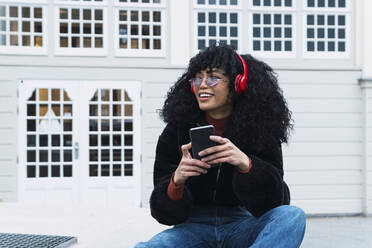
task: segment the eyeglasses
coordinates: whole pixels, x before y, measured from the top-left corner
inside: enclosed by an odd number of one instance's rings
[[[212,87],[216,86],[219,83],[227,80],[216,77],[207,77],[205,81],[207,85],[207,86]],[[189,81],[193,86],[194,87],[198,87],[202,84],[203,80],[204,79],[196,77],[189,80]]]

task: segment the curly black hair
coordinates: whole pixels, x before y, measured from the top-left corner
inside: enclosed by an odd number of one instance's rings
[[[205,113],[200,109],[197,101],[192,91],[191,93],[189,80],[202,70],[216,68],[224,70],[225,74],[229,79],[229,92],[232,97],[233,103],[233,111],[229,121],[233,127],[230,133],[231,137],[238,137],[245,133],[249,133],[249,138],[245,142],[255,146],[259,150],[268,144],[288,143],[290,132],[293,127],[291,114],[278,83],[277,77],[272,68],[265,63],[256,59],[248,54],[242,56],[246,62],[248,69],[248,80],[246,90],[243,94],[237,94],[234,89],[235,77],[238,74],[243,74],[243,66],[233,47],[225,44],[215,44],[201,51],[195,56],[191,58],[187,70],[168,91],[166,100],[160,112],[162,119],[167,123],[174,123],[178,125],[184,125],[188,123],[195,123],[199,120],[205,117]]]

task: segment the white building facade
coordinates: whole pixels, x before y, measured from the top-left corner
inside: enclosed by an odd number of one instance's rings
[[[285,178],[291,190],[292,204],[300,206],[309,214],[372,214],[372,59],[367,55],[372,53],[372,32],[368,26],[371,21],[372,2],[365,0],[98,0],[0,0],[0,201],[27,204],[82,204],[147,206],[152,189],[152,177],[155,148],[158,136],[164,127],[158,113],[168,89],[183,73],[189,60],[198,50],[218,41],[233,45],[242,54],[249,53],[271,65],[277,73],[281,87],[293,113],[295,128],[289,145],[283,145]]]

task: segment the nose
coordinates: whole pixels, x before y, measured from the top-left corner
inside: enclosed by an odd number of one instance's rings
[[[207,82],[207,77],[203,77],[202,80],[202,81],[199,88],[205,88],[209,87],[206,82]]]

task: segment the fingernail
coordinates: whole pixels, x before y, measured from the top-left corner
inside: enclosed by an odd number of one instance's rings
[[[198,154],[199,156],[203,156],[201,155],[204,153],[200,152]]]

